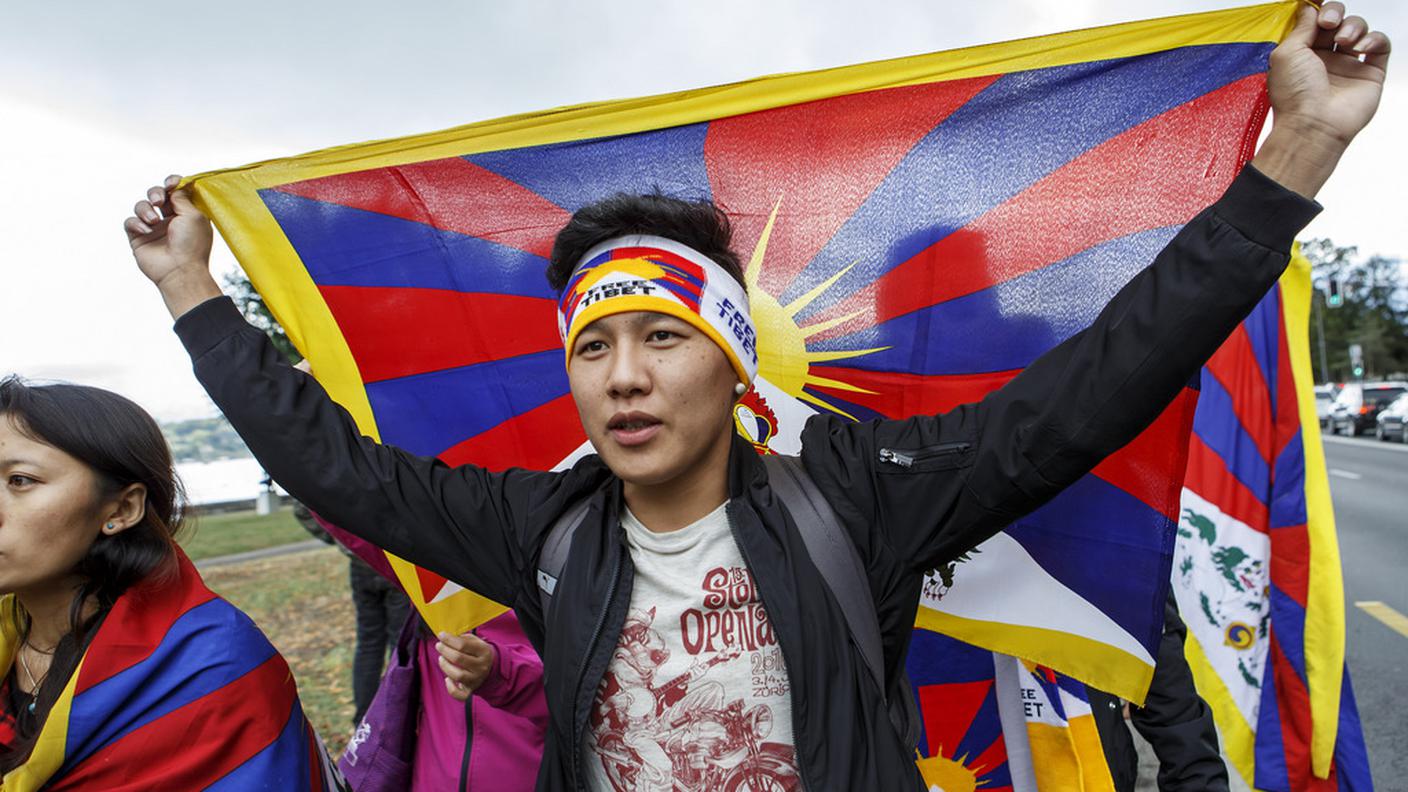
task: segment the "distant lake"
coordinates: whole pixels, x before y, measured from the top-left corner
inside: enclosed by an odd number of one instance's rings
[[[185,462],[176,464],[176,470],[185,487],[189,503],[196,505],[242,500],[253,500],[259,493],[264,473],[259,463],[251,457],[211,462]],[[283,493],[283,489],[276,486],[276,491]]]

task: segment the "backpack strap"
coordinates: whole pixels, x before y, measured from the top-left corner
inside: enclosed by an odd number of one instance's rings
[[[852,639],[886,704],[892,723],[910,749],[917,745],[921,723],[906,674],[902,674],[893,688],[886,685],[881,634],[874,600],[867,581],[863,564],[853,542],[841,525],[837,515],[796,456],[767,455],[762,458],[769,475],[769,486],[791,514],[811,558],[841,609]]]
[[[813,563],[818,569],[841,609],[853,640],[879,690],[886,691],[880,629],[874,603],[861,561],[850,538],[845,534],[834,511],[803,467],[799,456],[768,455],[762,458],[769,475],[769,485],[791,514]]]
[[[536,577],[544,621],[546,622],[548,610],[558,581],[565,566],[573,537],[587,515],[590,499],[584,497],[566,510],[556,521],[549,531],[539,557]]]

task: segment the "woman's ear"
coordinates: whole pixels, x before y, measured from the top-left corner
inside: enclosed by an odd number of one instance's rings
[[[133,483],[124,488],[118,495],[113,503],[101,528],[103,535],[115,535],[141,522],[145,515],[145,505],[147,497],[147,488],[142,483]]]

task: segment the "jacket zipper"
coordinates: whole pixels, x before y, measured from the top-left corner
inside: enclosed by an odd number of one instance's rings
[[[608,613],[613,603],[621,574],[625,549],[624,541],[617,550],[618,554],[605,600],[605,605],[599,615],[578,672],[576,685],[574,687],[574,696],[579,695],[587,667],[593,655]],[[575,785],[577,789],[586,789],[582,773],[583,734],[582,728],[587,718],[579,718],[574,709],[573,748]]]
[[[797,749],[797,744],[802,733],[797,720],[797,707],[789,703],[793,732],[792,740],[799,779],[803,792],[813,788],[807,779],[805,765]],[[726,509],[731,537],[751,575],[753,566],[744,545],[739,539],[733,519]],[[792,671],[793,666],[785,643],[778,632],[777,637],[789,683],[789,697],[795,688],[794,677]],[[759,597],[763,602],[763,606],[767,611],[768,605],[761,586],[755,586]]]
[[[881,448],[878,453],[879,461],[889,463],[908,469],[918,463],[944,456],[961,453],[971,448],[971,443],[964,441],[956,441],[915,449],[899,450],[888,448]]]
[[[469,775],[474,733],[474,718],[472,712],[473,697],[465,702],[466,718],[466,740],[462,760],[459,788],[461,792],[467,792],[469,788]]]

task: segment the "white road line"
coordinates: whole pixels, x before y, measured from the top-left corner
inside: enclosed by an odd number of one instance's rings
[[[1352,480],[1357,480],[1362,479],[1362,475],[1353,472],[1334,468],[1330,468],[1327,472],[1331,475]]]

